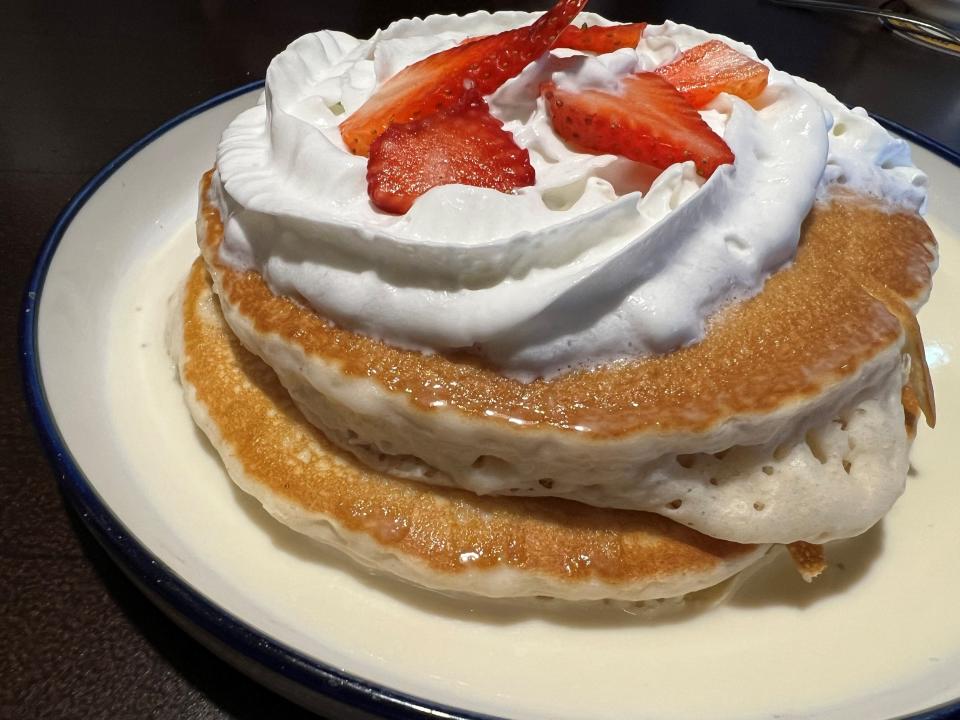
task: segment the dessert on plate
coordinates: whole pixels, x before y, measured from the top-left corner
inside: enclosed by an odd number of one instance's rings
[[[344,550],[362,563],[430,588],[483,595],[638,600],[675,597],[717,584],[785,545],[807,580],[824,568],[822,544],[862,533],[884,516],[904,489],[910,444],[921,412],[932,426],[935,406],[915,313],[927,298],[937,261],[936,242],[922,218],[926,179],[910,162],[908,146],[819,87],[777,70],[736,41],[682,25],[614,24],[582,10],[586,0],[562,0],[543,15],[507,12],[401,20],[364,41],[330,30],[301,37],[271,63],[262,103],[240,115],[223,134],[215,166],[201,182],[198,234],[201,251],[171,319],[172,343],[191,413],[220,453],[231,477],[285,524]]]

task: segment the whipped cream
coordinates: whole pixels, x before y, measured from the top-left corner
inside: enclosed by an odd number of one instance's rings
[[[643,354],[662,353],[701,339],[709,316],[723,305],[759,292],[767,276],[793,258],[803,220],[817,197],[839,184],[919,210],[925,203],[926,177],[911,164],[907,143],[892,137],[860,109],[848,110],[822,88],[771,68],[767,90],[750,104],[723,93],[700,114],[727,143],[737,158],[704,181],[688,161],[661,171],[616,156],[574,153],[554,134],[538,87],[548,79],[566,88],[616,88],[622,76],[661,65],[690,47],[716,37],[754,59],[754,50],[740,43],[672,22],[647,28],[638,47],[595,57],[567,49],[552,50],[486,98],[492,111],[530,154],[537,184],[509,193],[454,184],[430,189],[403,217],[384,213],[371,206],[366,189],[366,158],[352,155],[341,140],[337,125],[391,76],[408,65],[469,38],[531,23],[535,14],[478,12],[463,17],[441,16],[399,21],[365,41],[331,30],[300,37],[271,63],[262,102],[239,116],[222,135],[213,190],[225,222],[222,258],[235,267],[259,271],[274,292],[297,298],[348,329],[425,352],[470,348],[515,377],[527,379]],[[610,24],[585,13],[577,22]]]

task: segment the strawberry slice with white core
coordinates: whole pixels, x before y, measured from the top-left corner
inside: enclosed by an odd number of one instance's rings
[[[475,89],[457,105],[423,119],[403,124],[393,124],[375,140],[370,149],[367,171],[368,193],[373,204],[385,212],[404,214],[419,196],[436,186],[455,183],[490,188],[503,192],[534,184],[535,174],[527,150],[518,147],[511,134],[502,128],[502,123],[491,115],[488,107]]]
[[[769,72],[769,67],[746,56],[719,40],[711,40],[685,51],[670,63],[657,68],[655,72],[679,90],[684,97],[695,107],[703,107],[723,91],[748,100],[755,98],[766,88]]]
[[[481,95],[489,95],[550,48],[564,28],[568,26],[588,0],[559,0],[550,10],[528,26],[476,39],[430,56],[404,69],[389,79],[359,108],[339,126],[344,143],[356,155],[367,155],[371,144],[393,123],[405,123],[420,119],[460,103],[466,91],[476,88]]]
[[[639,42],[647,23],[633,23],[613,26],[589,26],[577,27],[572,25],[565,28],[558,37],[553,47],[558,48],[566,48],[599,54],[609,53],[622,48],[635,48]]]
[[[672,85],[655,73],[640,73],[623,78],[621,92],[617,94],[595,89],[576,91],[563,90],[552,83],[545,83],[542,89],[554,131],[569,144],[582,151],[598,154],[616,154],[663,169],[677,162],[693,160],[699,173],[707,178],[720,166],[734,161],[734,156],[722,138],[712,131],[699,114]]]

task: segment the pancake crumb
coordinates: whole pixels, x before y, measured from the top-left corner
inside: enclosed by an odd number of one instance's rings
[[[810,582],[827,568],[823,546],[802,541],[797,541],[786,546],[797,569],[804,581]]]

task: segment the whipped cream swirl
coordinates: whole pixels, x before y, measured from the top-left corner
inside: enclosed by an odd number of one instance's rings
[[[861,110],[848,110],[820,87],[772,69],[766,91],[750,104],[723,93],[700,114],[727,143],[737,158],[703,182],[690,162],[678,163],[661,172],[617,156],[574,153],[553,131],[538,87],[548,79],[568,88],[616,88],[625,74],[652,69],[693,46],[716,37],[756,59],[748,46],[674,22],[648,27],[638,47],[598,56],[560,49],[549,52],[487,98],[491,110],[530,154],[537,184],[511,193],[452,184],[431,189],[403,217],[382,213],[371,205],[366,191],[366,158],[351,155],[340,138],[338,124],[392,75],[413,62],[472,37],[531,23],[535,15],[515,12],[475,13],[462,17],[441,16],[399,21],[365,41],[331,30],[300,37],[271,63],[262,103],[238,116],[225,132],[218,150],[214,191],[226,224],[221,258],[238,268],[258,270],[274,292],[294,297],[348,329],[425,352],[470,348],[516,378],[527,379],[643,354],[667,352],[700,339],[709,316],[722,305],[759,292],[766,277],[794,256],[802,222],[818,195],[838,183],[920,210],[925,202],[926,177],[911,164],[907,143],[893,138]],[[585,13],[578,21],[608,25],[604,19]]]

